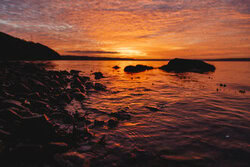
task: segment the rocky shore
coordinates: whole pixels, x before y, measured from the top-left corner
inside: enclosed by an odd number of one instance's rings
[[[79,75],[80,71],[73,70],[69,71],[50,71],[45,69],[50,64],[38,63],[12,62],[1,62],[0,68],[1,72],[0,77],[0,82],[1,86],[0,93],[0,161],[2,166],[89,166],[89,158],[87,154],[79,154],[74,148],[85,145],[87,147],[94,148],[98,145],[105,145],[105,136],[97,137],[89,130],[89,127],[93,128],[102,126],[106,126],[110,128],[116,127],[119,121],[130,119],[130,114],[123,111],[108,114],[109,119],[105,121],[92,121],[88,119],[88,112],[82,113],[76,111],[69,111],[64,108],[75,100],[83,106],[84,100],[91,91],[106,91],[106,87],[100,83],[90,80],[90,77]],[[96,80],[104,76],[100,73],[94,73]]]

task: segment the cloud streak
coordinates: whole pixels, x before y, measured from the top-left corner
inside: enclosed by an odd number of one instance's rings
[[[119,54],[119,52],[106,51],[102,51],[98,50],[96,51],[90,50],[92,51],[88,50],[74,50],[72,51],[67,51],[67,53],[80,54]]]

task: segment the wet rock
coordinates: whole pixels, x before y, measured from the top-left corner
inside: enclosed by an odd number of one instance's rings
[[[8,156],[9,160],[11,159],[12,160],[7,163],[26,162],[33,162],[46,156],[44,150],[43,151],[43,146],[40,144],[27,144],[19,143],[19,144],[15,146],[15,147],[11,149]],[[10,166],[12,166],[11,164]]]
[[[71,98],[69,94],[64,92],[65,93],[60,94],[58,97],[59,104],[60,103],[65,103],[63,102],[70,103],[72,99]]]
[[[48,150],[46,151],[53,154],[56,153],[61,153],[66,152],[69,148],[68,144],[67,144],[63,142],[53,142],[49,143],[49,144],[45,146],[45,150]]]
[[[179,73],[186,72],[193,72],[202,73],[206,72],[215,71],[215,67],[212,65],[200,60],[182,59],[181,59],[175,58],[177,59],[170,60],[168,64],[158,68],[168,72],[175,72]]]
[[[3,130],[1,128],[0,130],[0,140],[3,140],[7,138],[11,135],[11,133]]]
[[[52,87],[53,87],[57,88],[61,86],[61,84],[59,81],[55,80],[50,80],[49,86]],[[64,84],[63,81],[64,80],[59,80],[63,83],[62,84]]]
[[[68,71],[64,70],[59,72],[62,74],[65,75],[70,75],[70,73]]]
[[[52,110],[52,109],[49,104],[43,101],[37,100],[32,100],[30,101],[31,105],[32,112],[33,110],[35,111],[42,114],[45,113],[51,112]]]
[[[104,78],[103,74],[100,72],[99,72],[92,73],[95,75],[95,79],[99,79]]]
[[[226,87],[226,84],[220,84],[220,87]]]
[[[134,73],[143,72],[144,71],[153,69],[153,67],[144,65],[137,65],[135,66],[126,66],[124,69],[124,71],[130,73]]]
[[[106,86],[105,86],[100,83],[95,83],[94,88],[95,90],[100,91],[105,91],[106,90]]]
[[[105,122],[103,121],[95,120],[94,123],[94,127],[100,127],[104,126]]]
[[[0,118],[8,121],[18,120],[18,121],[22,120],[22,117],[12,109],[8,108],[9,109],[1,109],[0,112]]]
[[[71,88],[78,88],[82,86],[82,83],[80,79],[78,78],[80,77],[76,77],[72,79],[74,80],[71,82]]]
[[[85,85],[86,89],[90,89],[94,87],[94,84],[92,82],[88,81],[85,83]]]
[[[73,98],[74,98],[79,101],[81,101],[85,99],[85,95],[83,93],[79,92],[75,92],[74,94],[73,92],[73,96],[72,94]]]
[[[31,89],[26,86],[25,84],[21,83],[17,83],[11,87],[11,92],[13,92],[17,95],[20,96],[25,95],[31,92]]]
[[[33,93],[32,93],[27,96],[29,98],[27,99],[37,100],[41,99],[41,97],[39,93],[37,92]]]
[[[103,135],[98,142],[98,144],[105,145],[106,143],[106,135]]]
[[[30,81],[29,81],[31,85],[31,89],[34,91],[39,92],[46,92],[50,89],[46,86],[44,85],[46,84],[44,84],[38,80],[34,79],[30,79]]]
[[[238,90],[240,91],[238,92],[243,94],[247,92],[244,90]]]
[[[68,153],[60,154],[56,154],[55,156],[55,160],[58,164],[58,166],[65,167],[73,167],[80,166],[85,167],[89,166],[89,164],[88,166],[89,162],[88,158],[84,155],[86,154],[81,153],[81,154],[77,152],[66,152]]]
[[[23,118],[21,126],[19,130],[17,131],[20,136],[22,137],[31,139],[37,141],[43,142],[47,142],[56,138],[56,135],[55,130],[48,117],[44,114],[45,115],[40,115],[36,116]]]
[[[111,67],[114,69],[119,69],[120,67],[116,65],[116,66]]]
[[[19,101],[8,99],[5,100],[0,102],[1,108],[9,108],[13,107],[21,109],[25,109],[25,108],[20,101]]]
[[[107,125],[109,126],[107,127],[113,128],[117,126],[119,122],[117,121],[119,120],[111,119],[109,120]]]
[[[131,119],[131,115],[128,113],[124,111],[118,111],[120,112],[111,113],[110,116],[112,116],[118,119],[119,120],[127,120]]]
[[[158,108],[152,107],[147,106],[146,108],[153,112],[160,111]]]
[[[72,70],[71,69],[70,74],[74,75],[78,75],[81,71],[77,70]]]
[[[85,82],[90,80],[90,77],[82,76],[79,77],[79,78],[82,83],[86,83]]]

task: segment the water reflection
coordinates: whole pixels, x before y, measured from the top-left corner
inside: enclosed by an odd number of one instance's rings
[[[250,78],[249,79],[250,70],[248,62],[213,62],[217,69],[214,73],[203,74],[189,73],[178,74],[165,72],[157,69],[134,74],[128,74],[123,71],[125,66],[130,65],[143,64],[158,67],[168,63],[166,62],[147,62],[125,61],[55,61],[56,69],[77,69],[83,71],[81,75],[88,75],[94,72],[101,71],[106,78],[95,81],[102,83],[107,86],[109,91],[100,93],[92,93],[85,102],[86,110],[95,109],[90,114],[90,118],[103,120],[101,119],[108,113],[120,111],[124,109],[132,115],[131,121],[121,121],[117,129],[110,130],[103,128],[97,129],[98,134],[106,134],[110,144],[121,149],[127,149],[132,150],[136,148],[145,150],[153,154],[159,155],[158,157],[152,156],[156,162],[178,166],[178,162],[189,162],[193,166],[201,163],[201,166],[215,166],[208,163],[227,161],[228,166],[234,166],[237,162],[241,161],[243,166],[249,163],[248,157],[250,148],[250,130],[249,126],[250,118],[249,88]],[[246,94],[240,94],[238,88],[245,88]],[[114,70],[112,67],[116,65],[120,66],[120,70]],[[220,83],[226,84],[226,87],[219,87]],[[116,155],[122,157],[120,152]]]

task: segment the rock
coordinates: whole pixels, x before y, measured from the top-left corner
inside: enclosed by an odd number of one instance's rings
[[[31,100],[30,103],[31,103],[31,107],[32,111],[35,111],[42,114],[44,113],[48,113],[48,112],[52,111],[52,109],[49,104],[43,101],[37,100]]]
[[[247,92],[244,90],[238,90],[240,91],[238,92],[243,94]]]
[[[89,163],[87,157],[83,154],[81,154],[77,152],[66,152],[68,153],[60,154],[56,154],[55,157],[55,161],[59,164],[56,166],[67,167],[73,167],[77,166],[81,167],[79,166],[85,167],[89,166],[88,163]]]
[[[221,82],[220,87],[226,87],[226,84],[222,84]]]
[[[51,81],[50,79],[49,86],[52,87],[57,88],[61,86],[61,84],[65,84],[63,82],[63,80],[59,80],[62,82],[60,82],[54,79],[52,79]]]
[[[18,121],[22,120],[22,117],[17,113],[13,110],[9,108],[7,109],[1,109],[0,112],[0,118],[8,121],[18,120]]]
[[[0,140],[2,140],[7,138],[12,134],[9,132],[5,131],[1,129],[0,130]]]
[[[103,121],[95,120],[94,123],[94,127],[100,127],[104,126],[105,122]]]
[[[70,73],[68,71],[64,70],[59,72],[62,74],[65,75],[70,75]]]
[[[114,69],[119,69],[120,67],[116,65],[116,66],[111,67]]]
[[[45,146],[45,150],[48,150],[46,151],[53,154],[56,153],[61,153],[66,152],[69,148],[68,144],[67,144],[63,142],[53,142],[49,143],[49,144]]]
[[[137,65],[135,66],[126,66],[124,69],[124,71],[130,73],[134,73],[143,72],[144,71],[153,69],[153,67],[144,65]]]
[[[98,144],[102,145],[106,145],[106,135],[103,135],[98,142]]]
[[[70,74],[74,75],[78,75],[81,71],[77,70],[72,70],[71,69]]]
[[[16,95],[20,96],[25,95],[31,92],[31,88],[30,90],[25,84],[21,83],[17,83],[11,87],[12,92],[11,90],[12,93],[13,91]]]
[[[103,74],[100,72],[99,72],[92,73],[95,75],[95,79],[99,79],[104,78]]]
[[[157,111],[161,111],[159,109],[154,107],[149,107],[147,106],[145,107],[151,111],[156,112]]]
[[[42,158],[46,155],[41,144],[26,144],[20,143],[10,150],[9,155],[8,157],[11,158],[11,161],[8,162],[9,165],[11,163],[30,162],[28,163],[33,162],[37,161],[37,160]],[[11,164],[10,166],[12,166]],[[13,166],[15,166],[14,164]]]
[[[59,103],[65,103],[63,102],[70,103],[72,99],[71,99],[70,95],[64,92],[65,93],[60,94],[58,97],[58,98]]]
[[[94,88],[95,90],[100,91],[105,91],[106,90],[106,86],[105,86],[100,83],[95,83]]]
[[[13,107],[21,109],[25,109],[25,108],[20,101],[13,100],[9,99],[8,99],[6,100],[5,100],[1,102],[0,101],[1,108],[9,108]]]
[[[82,83],[86,83],[85,82],[90,80],[90,77],[82,76],[77,77],[79,78]]]
[[[82,86],[82,83],[80,79],[78,78],[80,77],[74,77],[73,80],[70,85],[71,85],[71,88],[78,88]]]
[[[170,60],[168,64],[160,67],[159,69],[161,69],[168,72],[175,72],[179,73],[186,72],[193,72],[202,73],[206,72],[215,71],[215,67],[214,66],[209,64],[205,62],[200,60],[183,59],[179,59],[175,58],[177,59]]]
[[[88,80],[85,84],[86,89],[90,89],[94,87],[93,83],[89,81]]]
[[[113,128],[117,126],[119,122],[118,121],[114,119],[110,119],[108,122],[108,127]]]
[[[76,100],[81,101],[85,99],[85,95],[83,93],[79,92],[75,92],[75,94],[74,92],[72,96],[76,99]]]
[[[32,93],[27,96],[29,100],[30,99],[33,100],[37,100],[41,99],[41,97],[39,93],[37,92],[33,93]]]
[[[42,93],[46,92],[51,88],[49,88],[44,84],[38,80],[34,79],[30,79],[30,81],[29,81],[31,85],[31,89],[36,92]]]
[[[32,139],[36,141],[45,142],[52,140],[54,140],[56,136],[55,130],[48,117],[44,114],[45,115],[40,115],[36,116],[23,118],[21,126],[19,130],[17,131],[21,137]]]
[[[118,111],[120,112],[115,112],[110,114],[110,116],[116,117],[118,120],[127,120],[131,119],[131,115],[128,113],[124,111]]]

